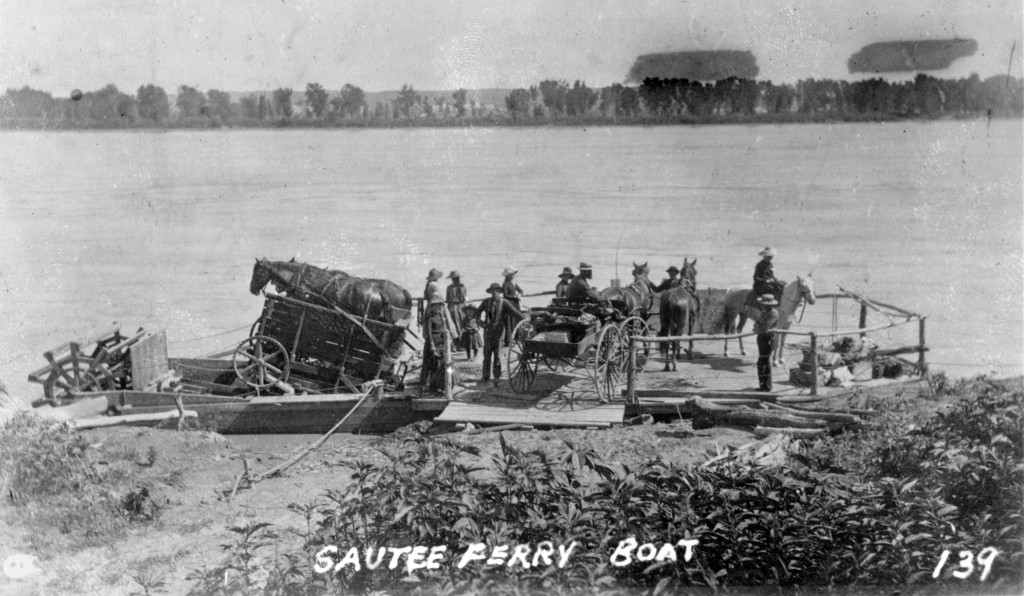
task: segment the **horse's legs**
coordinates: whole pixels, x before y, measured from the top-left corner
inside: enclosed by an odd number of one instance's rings
[[[747,316],[741,312],[739,316],[739,320],[738,324],[736,328],[736,333],[742,334],[745,324],[747,320]],[[740,354],[745,356],[746,352],[744,346],[742,337],[738,337],[738,341],[740,348]]]
[[[784,364],[783,356],[785,343],[785,333],[778,333],[773,335],[773,346],[772,353],[774,358],[773,362],[780,366]]]

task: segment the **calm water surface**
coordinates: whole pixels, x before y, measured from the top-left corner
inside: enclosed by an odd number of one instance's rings
[[[41,351],[112,320],[168,331],[171,355],[198,355],[238,342],[261,310],[261,300],[247,293],[253,258],[298,259],[363,275],[393,279],[418,295],[428,268],[459,269],[473,296],[481,297],[507,263],[520,267],[520,284],[529,292],[552,290],[562,266],[592,262],[599,285],[628,276],[631,261],[647,261],[658,280],[666,266],[696,257],[699,287],[748,287],[760,247],[777,246],[776,273],[785,280],[811,271],[819,293],[845,288],[928,315],[929,361],[955,375],[1022,372],[1022,344],[1022,134],[1020,121],[701,127],[315,131],[308,130],[0,133],[0,376],[18,394],[34,397],[42,391],[24,380],[28,372],[42,364]],[[822,329],[831,326],[831,301],[807,308],[804,327]],[[917,335],[915,330],[895,331],[882,339],[899,343]],[[841,327],[857,323],[854,309],[840,309]]]

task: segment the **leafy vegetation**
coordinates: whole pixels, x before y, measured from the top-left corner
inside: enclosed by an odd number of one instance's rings
[[[694,586],[725,588],[741,586],[854,586],[897,589],[917,585],[954,592],[979,588],[981,570],[962,580],[961,552],[989,553],[985,587],[1002,591],[1021,589],[1024,491],[1021,414],[1024,396],[1019,386],[980,379],[950,389],[964,397],[945,412],[918,420],[896,411],[886,413],[880,423],[859,433],[805,443],[787,465],[764,466],[735,456],[688,468],[653,460],[635,468],[604,461],[590,448],[566,442],[560,453],[518,450],[502,439],[500,452],[486,462],[453,439],[419,437],[387,453],[387,464],[353,463],[353,484],[312,503],[291,508],[307,521],[297,552],[269,556],[271,539],[265,524],[230,529],[240,537],[222,566],[197,574],[197,591],[225,584],[224,569],[237,571],[232,589],[253,591],[250,564],[256,551],[263,552],[268,579],[256,593],[608,593],[662,592]],[[381,546],[444,545],[449,555],[437,569],[404,570],[341,565],[321,575],[313,570],[313,554],[333,544],[339,548],[338,562],[350,546],[376,553]],[[468,545],[567,544],[575,540],[580,544],[564,566],[456,565]],[[632,538],[639,544],[698,540],[693,557],[612,565],[609,557],[620,542]],[[944,550],[952,553],[949,564],[939,565]]]
[[[14,506],[0,508],[0,514],[26,528],[26,537],[36,552],[46,553],[66,549],[106,544],[123,535],[132,522],[147,522],[155,519],[158,511],[146,488],[134,488],[132,470],[140,464],[134,451],[109,454],[102,462],[80,433],[67,423],[46,420],[26,412],[19,412],[0,431],[0,486],[4,487],[3,496]],[[149,453],[150,461],[157,456]]]

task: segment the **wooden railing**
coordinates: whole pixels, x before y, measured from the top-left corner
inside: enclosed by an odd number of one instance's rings
[[[919,374],[924,375],[927,370],[925,354],[928,350],[925,341],[925,325],[926,317],[902,308],[867,298],[840,288],[840,293],[818,294],[817,299],[833,299],[833,321],[836,320],[837,304],[840,299],[852,300],[860,304],[859,324],[857,328],[834,330],[827,332],[801,331],[774,329],[769,333],[802,336],[809,337],[812,368],[811,395],[818,395],[818,344],[820,339],[859,335],[861,338],[869,334],[914,323],[918,324],[918,345],[898,348],[876,352],[896,359],[916,367]],[[636,353],[639,344],[658,344],[672,342],[688,342],[690,347],[690,357],[692,358],[693,342],[728,340],[756,336],[755,332],[726,334],[696,334],[677,336],[655,337],[629,336],[629,355],[627,369],[627,392],[630,403],[636,403],[635,388],[636,362]],[[890,318],[889,323],[866,328],[867,314],[870,309]],[[918,360],[916,364],[899,358],[897,354],[918,353]],[[902,317],[904,320],[891,320],[896,316]]]

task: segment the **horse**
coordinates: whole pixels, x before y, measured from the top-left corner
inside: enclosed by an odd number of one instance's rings
[[[654,284],[648,279],[649,271],[648,263],[638,264],[633,262],[632,274],[635,280],[627,287],[610,287],[599,292],[602,297],[608,299],[614,308],[626,316],[638,316],[646,320],[648,314],[653,306],[654,294]]]
[[[395,324],[411,318],[413,300],[407,290],[388,280],[356,278],[342,271],[321,268],[296,262],[294,258],[289,261],[269,261],[265,259],[256,259],[250,284],[250,292],[255,295],[264,289],[267,284],[273,282],[278,291],[289,297],[329,308],[337,307],[353,315]]]
[[[677,286],[661,293],[660,301],[660,329],[658,335],[662,337],[691,334],[695,324],[699,307],[699,303],[696,293],[696,258],[691,262],[685,259],[680,272],[681,283]],[[660,350],[665,361],[664,371],[677,370],[677,361],[679,353],[679,341],[674,341],[660,344]]]
[[[784,287],[779,302],[779,329],[784,330],[788,329],[794,321],[794,314],[803,300],[812,305],[816,302],[812,278],[809,273],[806,277],[798,277]],[[748,304],[751,289],[732,289],[727,292],[724,303],[723,318],[726,334],[742,333],[747,318],[755,319],[761,312]],[[774,334],[772,345],[771,363],[781,365],[785,337],[784,333]],[[746,355],[742,339],[739,337],[740,353]],[[728,340],[725,340],[724,356],[729,356]]]

